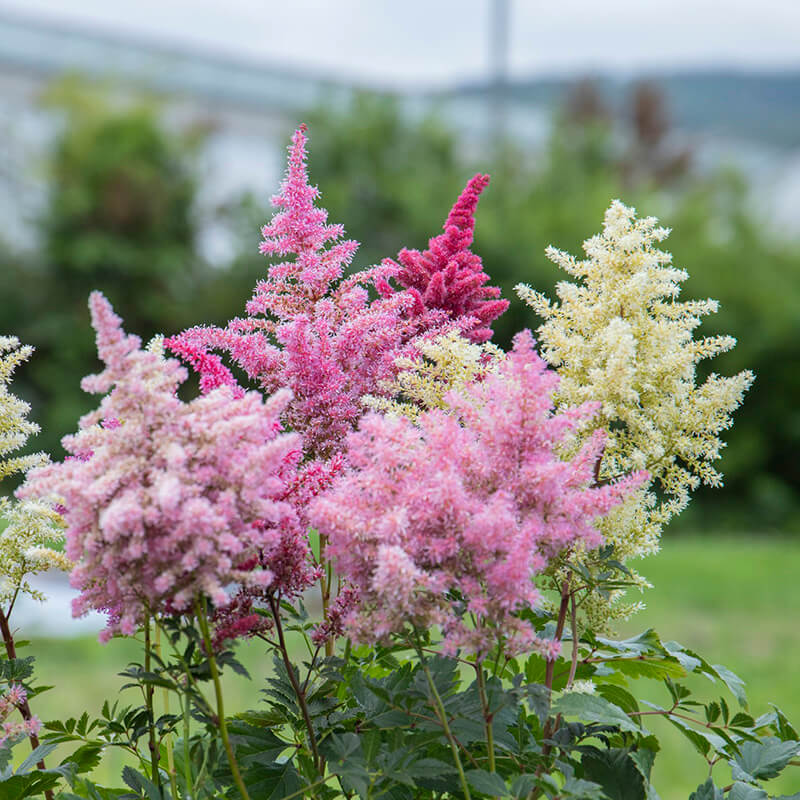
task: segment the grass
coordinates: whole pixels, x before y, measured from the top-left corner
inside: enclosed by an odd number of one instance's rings
[[[639,567],[655,586],[644,595],[648,607],[619,632],[629,635],[654,626],[665,640],[674,639],[704,655],[711,662],[726,665],[746,680],[751,710],[757,714],[776,702],[796,724],[800,724],[800,684],[794,671],[800,663],[800,638],[794,626],[800,615],[800,540],[706,535],[666,539],[662,552]],[[130,640],[115,640],[102,647],[92,638],[36,640],[22,653],[36,655],[38,681],[58,687],[35,699],[34,710],[44,719],[97,714],[104,698],[115,698],[124,679],[116,675],[129,661],[139,658],[138,644]],[[656,785],[662,800],[684,800],[708,775],[702,759],[668,724],[654,721],[651,728],[663,737],[664,749],[656,760]],[[242,648],[240,655],[255,679],[251,682],[234,675],[226,675],[226,710],[230,715],[259,703],[260,678],[269,668],[269,660],[259,642]],[[120,758],[106,756],[96,775],[97,780],[119,786]],[[772,786],[776,794],[800,791],[800,768]],[[710,700],[725,690],[700,678],[693,685]],[[139,699],[132,690],[126,690],[120,701],[134,704]],[[719,783],[727,782],[730,776],[720,767],[714,771]],[[650,700],[663,702],[665,695],[656,693]]]
[[[751,710],[756,715],[768,711],[770,702],[779,705],[795,725],[800,724],[800,686],[795,671],[800,663],[800,637],[795,626],[800,613],[800,540],[749,536],[698,536],[665,540],[661,554],[641,564],[641,570],[655,586],[644,595],[648,607],[625,627],[623,634],[633,634],[652,626],[665,640],[674,639],[702,654],[709,662],[728,666],[745,681]],[[684,800],[709,774],[700,755],[667,723],[652,729],[663,735],[664,749],[656,761],[656,785],[663,800]],[[800,769],[791,767],[784,777],[771,783],[771,792],[788,794],[800,790]],[[691,685],[711,700],[724,689],[698,677]],[[718,766],[713,773],[719,784],[730,782],[730,771]],[[650,697],[654,701],[668,702],[664,691],[660,697]],[[733,708],[736,701],[726,695]]]

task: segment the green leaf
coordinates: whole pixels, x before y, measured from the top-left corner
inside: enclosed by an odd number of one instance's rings
[[[253,764],[272,764],[289,746],[275,735],[271,729],[250,724],[242,720],[236,719],[229,722],[229,729],[231,740],[235,747],[237,758],[243,767]]]
[[[715,671],[731,692],[735,696],[742,707],[747,709],[748,705],[746,694],[744,690],[745,682],[729,669],[721,665],[713,665]]]
[[[739,753],[729,762],[734,770],[733,777],[737,780],[745,780],[768,779],[776,777],[800,751],[800,742],[792,741],[782,741],[771,736],[758,742],[744,742],[739,745]]]
[[[148,778],[129,766],[125,766],[122,771],[122,778],[126,785],[137,793],[144,792],[148,800],[163,800],[163,796],[161,792]]]
[[[713,733],[703,730],[699,730],[693,727],[688,723],[681,719],[670,716],[665,717],[691,742],[701,755],[707,756],[712,747],[717,750],[723,752],[727,744],[723,738]]]
[[[15,771],[15,775],[21,775],[36,768],[36,763],[45,758],[56,749],[57,744],[53,743],[45,743],[35,748],[19,766]]]
[[[723,800],[723,792],[721,788],[715,786],[712,778],[709,778],[702,784],[690,795],[689,800]]]
[[[532,683],[525,686],[526,695],[533,711],[536,715],[539,721],[540,725],[544,725],[550,711],[551,692],[545,685],[537,683]]]
[[[507,787],[504,780],[496,773],[491,773],[481,769],[474,769],[466,772],[467,781],[475,790],[492,797],[506,797],[508,793]]]
[[[740,781],[736,781],[733,785],[728,796],[728,800],[768,800],[767,792],[762,789]]]
[[[600,785],[607,800],[647,800],[647,782],[643,777],[637,765],[631,760],[629,750],[622,748],[617,748],[605,751],[594,749],[583,756],[582,762],[584,770],[584,777]]]
[[[561,696],[553,703],[552,712],[561,714],[568,717],[578,717],[581,722],[594,722],[618,726],[622,730],[632,732],[640,732],[640,727],[620,707],[597,695],[573,692]]]
[[[536,785],[536,774],[525,773],[515,777],[511,785],[511,795],[515,798],[527,798]]]
[[[361,797],[367,797],[369,791],[370,781],[369,771],[365,761],[360,739],[355,733],[342,733],[329,736],[322,744],[320,749],[327,761],[330,771],[340,777],[345,787],[351,791],[356,791]]]
[[[88,743],[79,747],[74,753],[62,760],[61,765],[71,765],[77,774],[87,773],[97,767],[101,760],[103,745],[99,743]]]
[[[259,800],[279,800],[300,791],[304,785],[295,767],[291,761],[265,765],[259,765],[248,770],[243,777],[250,796]]]
[[[613,684],[600,684],[596,686],[596,692],[605,699],[619,707],[628,714],[639,712],[640,709],[637,701],[633,695],[625,689]]]

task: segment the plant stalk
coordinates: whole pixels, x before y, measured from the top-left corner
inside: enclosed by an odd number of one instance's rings
[[[219,673],[213,649],[205,607],[205,601],[198,598],[195,604],[196,613],[203,637],[210,670],[215,689],[218,721],[220,732],[226,752],[234,781],[243,799],[244,800],[251,800],[243,781],[229,737],[225,717],[223,696]]]
[[[8,618],[2,609],[0,609],[0,627],[7,655],[10,660],[17,659],[14,639],[9,624]],[[28,702],[26,698],[18,707],[23,718],[26,722],[31,720],[33,716]],[[38,736],[34,733],[30,733],[29,738],[33,752],[40,746]],[[45,793],[46,800],[54,800],[54,794],[52,790],[46,790]],[[42,770],[46,769],[44,759],[40,759],[37,763],[37,768]]]
[[[471,796],[461,760],[458,751],[458,745],[450,729],[445,708],[427,664],[420,644],[416,639],[414,645],[429,686],[433,705],[450,746],[457,770],[464,795],[467,800],[471,800]]]
[[[495,750],[492,721],[492,717],[489,708],[482,662],[476,664],[477,683],[482,707],[486,736],[488,755],[489,771],[494,773],[496,768],[495,759]]]
[[[145,702],[148,718],[148,745],[151,757],[151,767],[152,779],[156,786],[161,790],[161,779],[158,767],[159,753],[156,742],[154,708],[153,700],[154,694],[154,687],[152,683],[148,683],[144,688]],[[144,666],[146,674],[151,672],[151,615],[147,612],[145,618],[144,632],[145,636],[145,661]]]
[[[167,735],[165,745],[167,753],[168,770],[171,792],[174,800],[179,800],[179,794],[177,784],[172,741],[170,736]],[[155,650],[160,660],[161,657],[161,629],[156,618],[155,623]],[[169,715],[169,691],[165,686],[162,690],[163,694],[164,710],[165,714]]]
[[[281,621],[279,604],[275,597],[269,596],[269,602],[270,608],[274,619],[280,647],[279,647],[290,681],[295,692],[302,715],[305,723],[316,769],[322,774],[322,762],[319,752],[316,738],[306,700],[305,690],[300,685],[295,674],[293,666],[289,657]]]

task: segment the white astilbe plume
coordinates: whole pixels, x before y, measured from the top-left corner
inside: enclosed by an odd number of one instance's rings
[[[49,545],[62,538],[60,515],[48,504],[40,501],[14,501],[0,495],[0,603],[9,603],[20,591],[39,599],[44,597],[27,583],[25,576],[53,568],[69,569],[71,565],[63,554],[52,549]],[[33,348],[20,345],[16,337],[4,337],[0,338],[0,479],[15,473],[25,472],[48,461],[44,453],[21,456],[9,456],[25,445],[29,437],[39,431],[39,426],[28,420],[29,405],[10,392],[9,386],[16,368],[30,357]]]
[[[449,406],[445,401],[445,395],[452,390],[457,391],[495,371],[504,353],[497,347],[489,343],[474,344],[455,330],[418,343],[419,354],[414,357],[402,356],[394,361],[399,371],[394,380],[382,382],[381,387],[388,396],[365,396],[362,401],[368,407],[382,413],[406,417],[415,422],[423,411],[437,409],[447,410]]]
[[[592,425],[609,430],[607,445],[596,475],[601,483],[642,468],[651,472],[651,483],[614,510],[599,524],[607,542],[615,545],[615,558],[623,560],[656,552],[663,525],[686,506],[690,493],[701,484],[720,486],[723,478],[713,466],[723,446],[718,434],[731,425],[731,415],[755,377],[748,370],[728,378],[713,374],[698,387],[696,380],[697,363],[733,348],[736,340],[729,336],[692,337],[703,316],[718,311],[716,300],[678,301],[680,285],[689,275],[671,265],[671,255],[654,246],[669,234],[653,217],[637,219],[634,210],[615,200],[606,212],[603,232],[584,242],[586,258],[582,261],[551,247],[546,255],[577,280],[557,284],[558,304],[526,285],[516,286],[517,293],[545,322],[537,329],[543,358],[562,376],[556,397],[558,407],[574,406],[589,400],[602,401],[602,409]]]

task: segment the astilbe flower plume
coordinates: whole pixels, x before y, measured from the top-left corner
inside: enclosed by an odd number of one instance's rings
[[[71,564],[64,554],[49,546],[63,538],[62,519],[51,503],[33,500],[14,501],[0,496],[0,603],[9,603],[20,591],[42,601],[45,596],[29,584],[25,576],[51,569],[69,569]],[[27,418],[30,406],[11,392],[9,388],[16,368],[30,358],[34,348],[21,345],[16,337],[1,336],[0,341],[0,479],[16,473],[24,473],[35,467],[47,463],[48,457],[43,453],[20,456],[11,455],[24,446],[30,436],[39,432],[39,426]]]
[[[423,309],[445,310],[449,318],[458,322],[462,332],[469,340],[478,343],[488,341],[492,335],[490,324],[508,308],[508,301],[500,298],[500,288],[486,285],[490,277],[483,272],[481,258],[470,250],[473,240],[475,222],[474,215],[480,195],[489,182],[489,175],[477,174],[468,183],[450,212],[444,225],[444,233],[430,240],[426,251],[403,249],[398,256],[399,265],[389,258],[383,263],[397,267],[396,279],[399,284],[410,291]]]
[[[540,600],[533,579],[558,555],[571,546],[596,547],[603,539],[594,524],[647,477],[640,473],[602,487],[593,486],[595,466],[605,444],[605,434],[598,430],[569,461],[558,456],[579,424],[586,423],[598,410],[597,402],[554,414],[552,397],[559,379],[536,354],[529,332],[518,334],[512,352],[481,380],[444,396],[448,409],[435,408],[419,414],[415,424],[406,417],[368,413],[348,440],[348,469],[311,506],[310,520],[327,539],[337,568],[360,592],[361,605],[347,616],[348,629],[358,641],[378,641],[411,625],[420,628],[440,625],[448,652],[460,648],[483,655],[501,638],[510,654],[537,647],[552,656],[554,643],[538,641],[530,624],[517,614]]]
[[[754,378],[748,370],[727,378],[712,374],[698,386],[695,372],[699,362],[731,349],[736,340],[729,336],[692,338],[703,317],[718,310],[716,300],[679,301],[680,285],[689,275],[671,265],[671,255],[655,246],[669,234],[653,217],[637,219],[634,210],[615,200],[606,212],[603,232],[583,243],[586,257],[583,261],[550,247],[547,256],[577,280],[557,284],[558,304],[523,284],[516,290],[544,321],[538,329],[543,357],[563,378],[556,394],[557,407],[593,400],[602,406],[587,434],[597,425],[610,431],[598,474],[601,481],[644,467],[653,475],[651,483],[610,514],[600,525],[619,560],[643,556],[656,551],[662,527],[686,506],[690,493],[701,483],[720,486],[722,476],[712,467],[723,446],[718,434],[731,425],[731,415]],[[595,599],[593,626],[636,608]],[[584,606],[592,614],[591,603]]]
[[[287,423],[302,435],[306,456],[327,458],[337,451],[363,411],[359,398],[377,390],[378,383],[394,375],[394,357],[415,334],[445,318],[444,312],[421,314],[415,311],[415,298],[408,292],[393,292],[388,282],[397,270],[391,265],[372,267],[345,278],[344,273],[359,245],[353,240],[342,240],[343,226],[327,223],[327,211],[314,205],[321,193],[308,180],[305,126],[301,126],[292,137],[286,176],[272,203],[279,210],[262,230],[261,252],[268,256],[295,256],[269,267],[267,277],[256,285],[253,296],[246,306],[247,316],[232,320],[225,328],[195,327],[167,340],[167,347],[187,360],[200,374],[204,392],[223,384],[235,387],[237,383],[217,352],[225,353],[268,393],[287,386],[294,393],[286,412]],[[370,298],[371,292],[386,295]]]
[[[285,390],[265,401],[257,391],[236,395],[226,385],[186,403],[175,392],[188,375],[179,362],[140,348],[139,338],[125,334],[107,299],[94,292],[89,301],[103,372],[83,379],[82,386],[86,392],[105,394],[98,409],[82,418],[79,431],[62,442],[71,455],[63,462],[34,469],[20,493],[27,497],[54,496],[63,505],[68,555],[77,562],[70,581],[82,592],[72,605],[77,616],[93,608],[109,615],[103,640],[116,633],[133,634],[147,613],[187,612],[199,596],[209,597],[217,608],[230,602],[224,587],[234,582],[258,589],[288,580],[301,583],[303,575],[286,575],[287,563],[302,571],[307,569],[307,540],[298,529],[298,520],[292,505],[281,498],[294,479],[299,436],[280,432],[279,416],[291,398]]]

